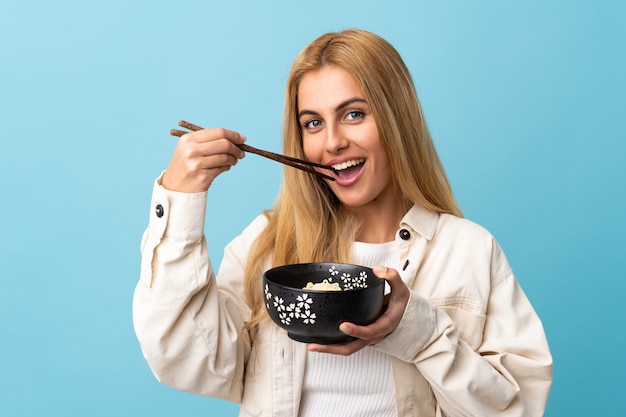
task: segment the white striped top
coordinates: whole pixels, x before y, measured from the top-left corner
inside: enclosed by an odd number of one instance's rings
[[[390,357],[386,354],[367,347],[347,357],[308,351],[299,417],[349,417],[397,417]],[[380,265],[400,269],[400,261],[398,243],[394,241],[380,244],[373,244],[354,242],[354,259],[356,264],[370,267]]]

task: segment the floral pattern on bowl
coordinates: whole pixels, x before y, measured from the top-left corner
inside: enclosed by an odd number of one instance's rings
[[[279,266],[268,271],[263,276],[263,291],[265,307],[271,319],[280,327],[286,330],[291,339],[307,343],[344,343],[353,339],[339,330],[339,324],[346,321],[361,325],[367,325],[376,319],[382,309],[384,285],[384,281],[375,276],[370,268],[358,265],[335,263],[308,263]],[[310,289],[305,288],[308,283],[321,283],[325,280],[331,284],[337,284],[342,291]]]
[[[277,296],[273,296],[269,289],[269,285],[265,283],[264,291],[266,302],[266,307],[268,310],[272,308],[276,310],[280,319],[281,323],[288,326],[292,324],[292,320],[300,320],[303,324],[308,325],[314,324],[317,316],[312,307],[315,302],[315,295],[313,292],[300,294],[296,296],[295,300],[288,300],[286,303],[284,298]],[[328,270],[328,276],[323,278],[320,282],[326,279],[329,283],[338,282],[342,290],[352,290],[358,288],[367,288],[367,271],[360,271],[358,276],[353,276],[349,273],[338,270],[336,265],[332,265]],[[324,291],[315,290],[315,292],[321,293]]]

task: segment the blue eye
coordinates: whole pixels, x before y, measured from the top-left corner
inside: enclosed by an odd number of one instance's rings
[[[360,119],[364,117],[364,113],[358,110],[352,110],[347,113],[346,118],[349,120],[356,120]]]
[[[313,119],[313,120],[308,121],[303,124],[303,127],[307,129],[315,129],[320,127],[322,123],[321,121],[317,119]]]

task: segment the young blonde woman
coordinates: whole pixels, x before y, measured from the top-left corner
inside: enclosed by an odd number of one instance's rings
[[[296,59],[288,81],[284,125],[284,153],[335,167],[333,182],[287,167],[275,208],[259,216],[227,246],[217,276],[208,258],[204,227],[208,188],[218,175],[230,169],[244,155],[236,145],[246,141],[241,133],[221,128],[205,129],[182,136],[166,171],[154,184],[150,222],[142,241],[142,268],[134,299],[134,325],[145,357],[158,380],[177,389],[240,403],[240,416],[542,416],[552,381],[552,360],[542,325],[516,280],[499,245],[485,229],[462,218],[427,129],[410,75],[397,51],[381,37],[365,31],[351,30],[323,35],[305,48]],[[266,316],[262,300],[261,274],[271,266],[312,261],[351,262],[373,267],[378,277],[387,279],[391,292],[388,309],[368,327],[344,322],[339,329],[358,339],[345,345],[309,345],[293,341]]]

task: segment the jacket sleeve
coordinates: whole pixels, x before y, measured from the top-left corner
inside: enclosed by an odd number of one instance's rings
[[[241,331],[249,313],[240,288],[249,244],[264,226],[259,218],[226,248],[222,266],[228,271],[228,278],[216,278],[208,253],[204,232],[204,221],[207,193],[189,194],[170,192],[155,183],[151,207],[150,223],[142,238],[141,246],[142,260],[140,277],[133,299],[133,324],[144,356],[157,380],[176,389],[239,403],[242,397],[244,370],[250,351],[250,343],[246,332]]]
[[[552,380],[552,359],[541,322],[518,283],[497,243],[493,241],[491,263],[490,290],[484,315],[484,324],[477,348],[470,345],[460,334],[458,326],[464,324],[452,319],[450,314],[460,315],[441,307],[413,291],[401,322],[397,329],[375,347],[407,362],[413,363],[429,383],[443,415],[450,417],[471,416],[543,416]]]

